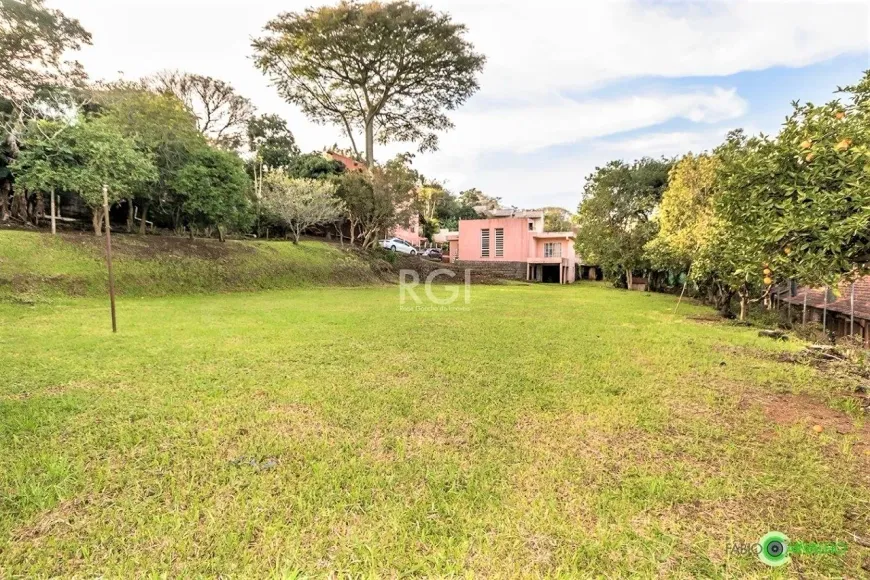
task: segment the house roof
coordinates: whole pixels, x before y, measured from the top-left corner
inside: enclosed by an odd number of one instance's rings
[[[363,171],[367,168],[365,164],[347,156],[331,151],[327,151],[323,154],[329,158],[338,161],[344,165],[347,171]]]
[[[519,210],[515,208],[498,208],[494,209],[483,209],[478,212],[483,213],[488,217],[493,218],[536,218],[543,219],[544,215],[544,211],[532,210]]]
[[[870,276],[864,276],[854,281],[854,314],[856,318],[866,319],[870,320]],[[837,294],[828,293],[827,310],[850,315],[851,309],[852,283],[844,282],[839,285]],[[826,290],[822,288],[799,287],[794,297],[783,299],[797,305],[803,305],[805,296],[807,306],[820,309],[825,308],[825,298]]]
[[[575,238],[575,232],[537,232],[532,235],[533,238],[557,238],[555,239],[569,238],[567,239]]]

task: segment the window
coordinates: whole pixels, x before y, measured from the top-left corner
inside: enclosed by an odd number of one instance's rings
[[[549,242],[544,244],[544,257],[548,258],[555,257],[561,257],[561,252],[562,246],[561,242]]]
[[[504,241],[504,228],[495,228],[495,257],[503,257]]]
[[[533,231],[534,229],[534,225],[533,221],[529,220],[528,225],[528,229],[529,231]]]
[[[490,229],[481,229],[481,257],[489,257],[490,253]]]

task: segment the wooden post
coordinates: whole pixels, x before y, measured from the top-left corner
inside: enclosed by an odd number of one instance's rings
[[[827,330],[826,325],[827,313],[828,291],[827,285],[824,289],[823,315],[823,330],[825,331]]]
[[[116,310],[115,303],[114,280],[113,274],[111,236],[109,214],[108,191],[108,186],[103,184],[103,203],[105,223],[106,239],[106,253],[108,273],[110,302],[111,308],[112,329],[113,333],[117,332]]]
[[[807,321],[807,302],[808,288],[805,292],[803,302],[802,324],[806,325]]]
[[[55,190],[53,187],[50,192],[50,208],[51,214],[50,218],[51,224],[51,232],[54,236],[56,233],[56,211]]]
[[[850,337],[854,335],[854,313],[855,291],[855,286],[854,281],[851,285],[850,310]]]

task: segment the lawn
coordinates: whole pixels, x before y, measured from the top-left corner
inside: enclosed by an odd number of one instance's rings
[[[92,297],[0,306],[0,577],[69,575],[117,577],[138,574],[257,576],[389,575],[517,575],[735,577],[864,575],[870,552],[852,540],[870,530],[870,466],[865,423],[843,403],[841,386],[810,368],[776,361],[776,353],[799,346],[760,338],[754,329],[689,319],[711,311],[684,303],[673,317],[674,297],[617,291],[595,283],[570,286],[474,286],[468,310],[401,311],[396,287],[328,288],[157,298],[121,298],[118,336],[111,335],[106,303]],[[803,555],[774,572],[752,556],[730,553],[730,544],[755,542],[770,529],[785,532],[795,541],[847,541],[846,555]],[[824,421],[821,435],[811,428]]]

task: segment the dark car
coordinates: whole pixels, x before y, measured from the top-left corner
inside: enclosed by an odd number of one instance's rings
[[[436,248],[429,248],[422,252],[421,255],[422,257],[436,261],[441,261],[443,255],[441,250]]]

